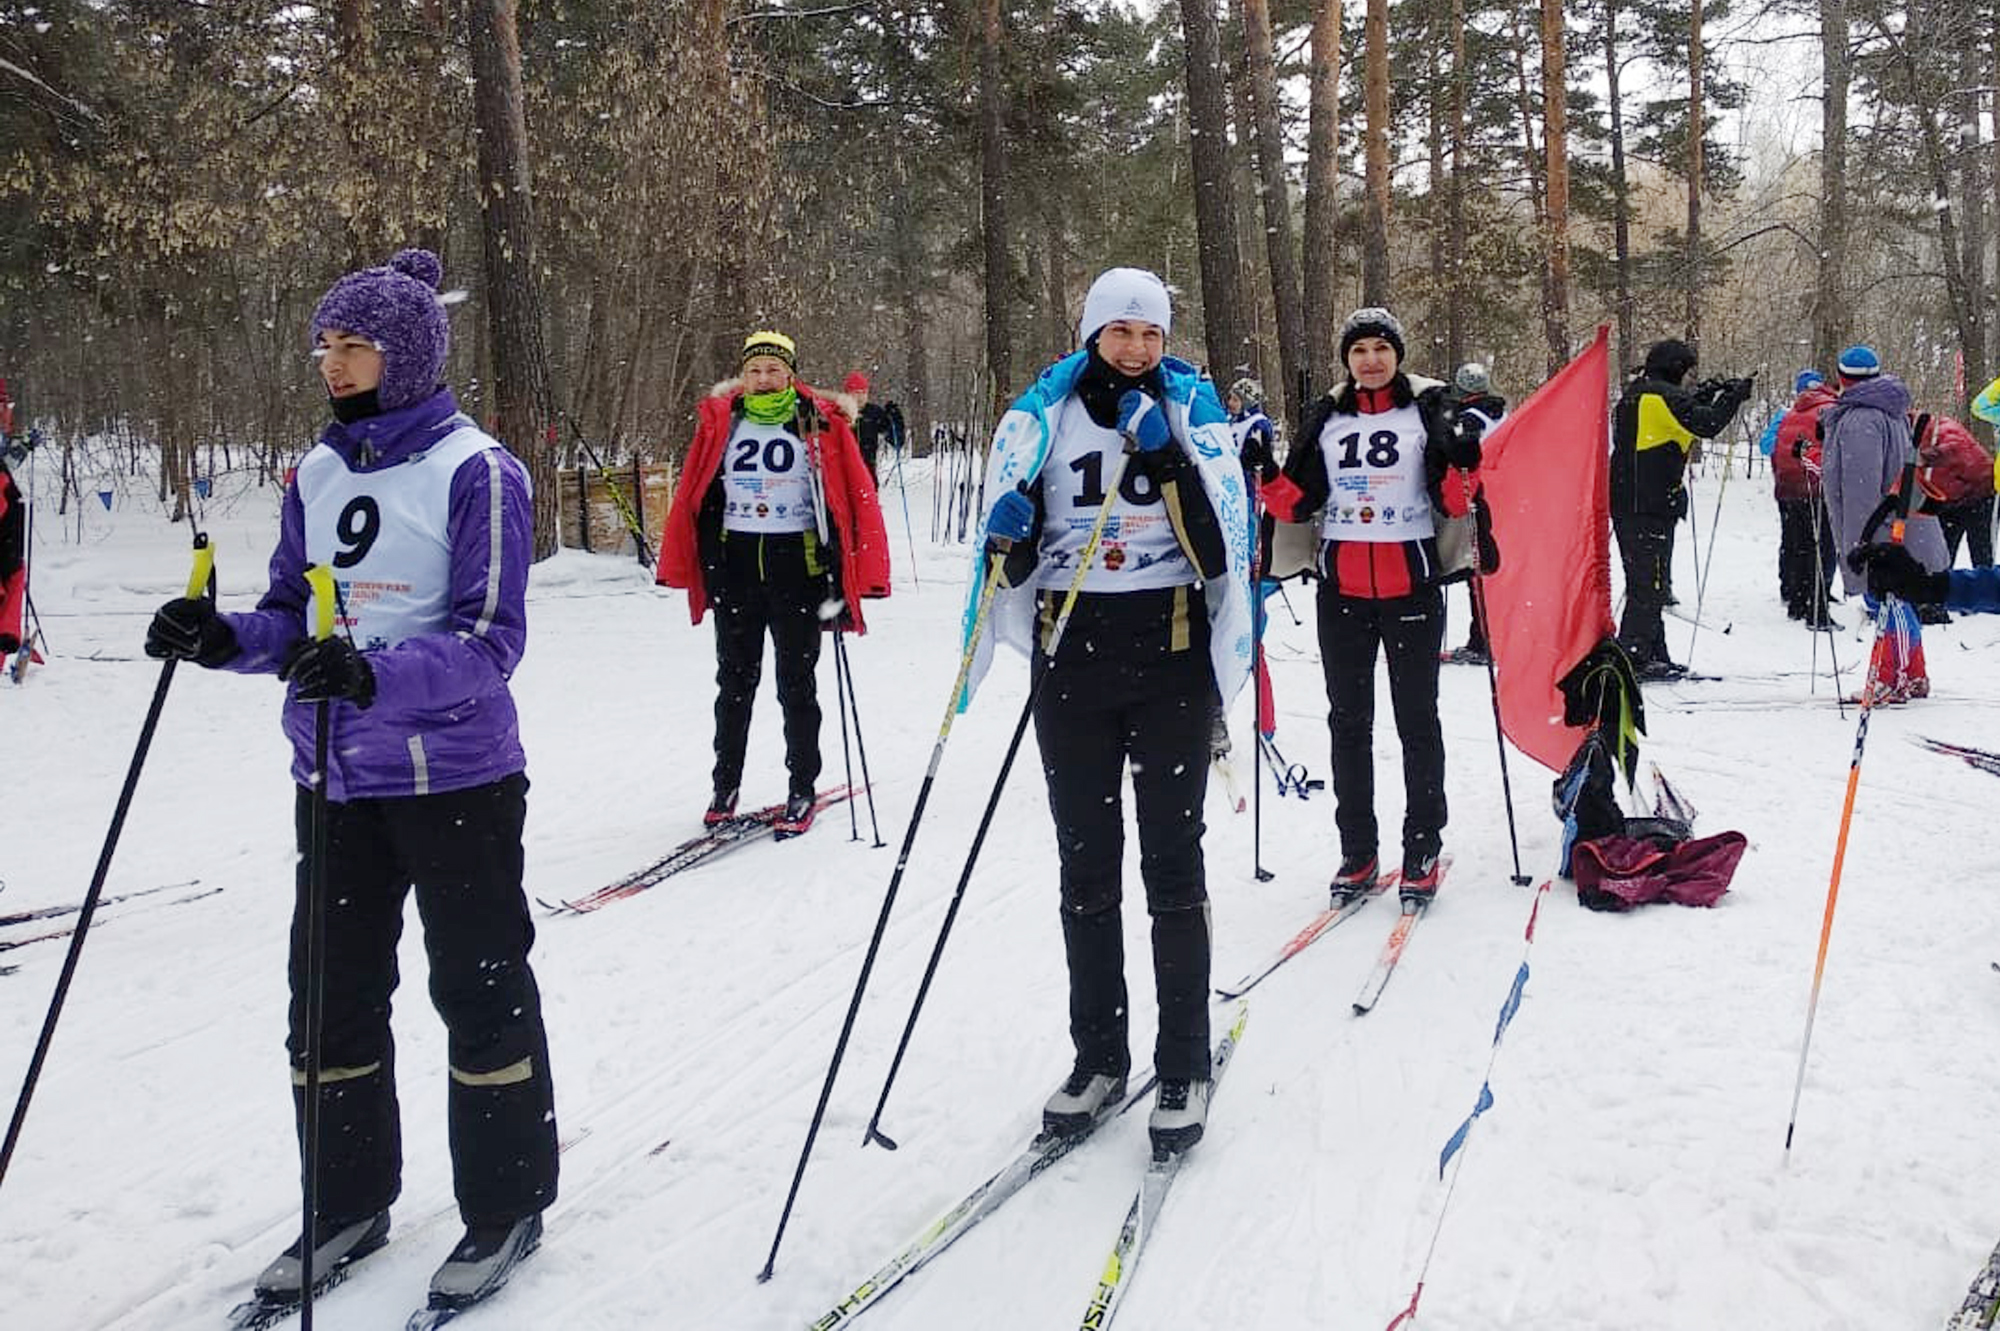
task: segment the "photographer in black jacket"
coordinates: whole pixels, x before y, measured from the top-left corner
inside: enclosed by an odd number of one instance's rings
[[[1654,344],[1615,408],[1609,482],[1610,512],[1625,573],[1626,601],[1618,636],[1644,679],[1672,679],[1686,673],[1668,654],[1662,623],[1663,608],[1672,603],[1671,566],[1675,523],[1688,513],[1688,497],[1683,480],[1688,455],[1696,439],[1711,439],[1724,430],[1752,390],[1752,377],[1708,381],[1689,387],[1697,356],[1685,342],[1669,339]]]

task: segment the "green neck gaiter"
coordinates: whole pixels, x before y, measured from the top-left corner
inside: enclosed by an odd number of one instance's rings
[[[797,404],[797,392],[795,386],[789,386],[779,391],[760,394],[745,394],[742,399],[745,416],[753,422],[762,425],[775,425],[788,423],[794,416]]]

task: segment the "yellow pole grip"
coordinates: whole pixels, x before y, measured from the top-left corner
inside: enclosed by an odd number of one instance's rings
[[[305,577],[312,593],[311,638],[323,640],[331,636],[335,626],[337,593],[334,576],[330,568],[323,565],[314,565],[305,570]]]
[[[185,596],[191,599],[204,596],[213,577],[214,561],[214,551],[205,534],[197,534],[193,550],[193,565]]]

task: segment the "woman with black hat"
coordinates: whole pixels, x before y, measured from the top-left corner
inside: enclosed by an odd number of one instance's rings
[[[1465,517],[1471,509],[1480,449],[1478,419],[1453,412],[1443,384],[1404,371],[1404,328],[1388,310],[1366,307],[1351,313],[1341,331],[1338,348],[1348,378],[1309,406],[1280,478],[1264,490],[1265,505],[1283,521],[1312,524],[1316,532],[1319,637],[1328,696],[1340,866],[1330,886],[1335,905],[1372,887],[1380,875],[1372,745],[1375,663],[1379,649],[1387,657],[1392,707],[1402,746],[1405,791],[1400,888],[1406,901],[1428,903],[1438,888],[1442,829],[1446,822],[1443,739],[1437,704],[1444,611],[1437,533],[1443,519]]]

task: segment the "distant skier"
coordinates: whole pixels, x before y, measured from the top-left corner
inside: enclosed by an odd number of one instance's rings
[[[1961,540],[1966,543],[1971,567],[1985,567],[1994,564],[1992,529],[1994,510],[1994,459],[1963,423],[1949,416],[1924,412],[1912,415],[1912,431],[1922,465],[1918,479],[1930,501],[1926,508],[1936,515],[1946,547],[1947,567],[1955,563]]]
[[[1247,473],[1253,473],[1259,485],[1275,478],[1277,468],[1275,456],[1275,428],[1265,410],[1265,395],[1261,382],[1245,375],[1229,385],[1225,402],[1232,434],[1237,441],[1241,463]]]
[[[1836,542],[1825,509],[1822,480],[1823,450],[1818,428],[1822,412],[1839,397],[1817,369],[1801,369],[1794,379],[1795,399],[1790,408],[1773,422],[1774,436],[1770,454],[1774,497],[1780,514],[1779,571],[1780,592],[1789,616],[1815,631],[1839,628],[1827,609]]]
[[[6,657],[22,648],[26,633],[25,616],[26,590],[26,504],[10,470],[11,455],[4,437],[0,437],[0,665],[4,665]]]
[[[1264,491],[1270,510],[1283,521],[1311,524],[1317,538],[1318,634],[1328,699],[1333,775],[1341,859],[1329,891],[1336,904],[1374,885],[1379,872],[1372,744],[1377,653],[1387,656],[1390,699],[1403,754],[1402,891],[1406,900],[1428,902],[1438,889],[1442,831],[1447,821],[1444,742],[1437,706],[1444,613],[1438,533],[1444,520],[1470,514],[1481,445],[1478,413],[1456,414],[1446,385],[1404,371],[1405,329],[1388,310],[1368,307],[1349,314],[1337,341],[1347,378],[1308,407],[1280,478]]]
[[[1711,439],[1723,431],[1751,391],[1752,379],[1744,378],[1689,385],[1698,358],[1686,343],[1668,338],[1649,347],[1642,370],[1629,382],[1615,409],[1609,476],[1610,512],[1625,574],[1625,609],[1617,636],[1644,679],[1674,679],[1686,671],[1669,657],[1661,617],[1673,601],[1671,575],[1675,525],[1688,514],[1689,498],[1683,482],[1688,456],[1697,439]]]
[[[1877,353],[1863,344],[1842,352],[1837,368],[1841,388],[1839,400],[1825,409],[1819,422],[1824,443],[1824,484],[1828,513],[1838,537],[1838,549],[1847,550],[1874,539],[1894,496],[1900,492],[1903,469],[1914,452],[1909,420],[1910,396],[1900,378],[1882,372]],[[1900,703],[1929,696],[1929,688],[1916,605],[1899,601],[1888,626],[1888,649],[1879,658],[1876,674],[1864,685],[1877,703]],[[1936,519],[1919,513],[1913,503],[1902,542],[1922,565],[1936,572],[1946,566],[1944,541]],[[1850,595],[1865,591],[1864,576],[1843,562],[1843,583]]]
[[[1123,770],[1130,763],[1159,1014],[1153,1066],[1161,1081],[1148,1128],[1156,1151],[1182,1151],[1202,1137],[1211,1083],[1209,1009],[1210,930],[1202,844],[1211,697],[1228,701],[1249,669],[1249,514],[1239,460],[1220,401],[1191,365],[1163,354],[1172,319],[1168,292],[1150,271],[1114,267],[1089,289],[1079,329],[1084,347],[1047,368],[1004,416],[994,437],[982,551],[975,557],[972,596],[977,603],[995,551],[1005,550],[988,633],[979,640],[974,667],[982,674],[995,637],[1028,654],[1033,679],[1052,676],[1036,695],[1034,717],[1061,867],[1061,919],[1069,977],[1073,1070],[1044,1107],[1046,1131],[1084,1132],[1124,1098],[1130,1059],[1121,900]],[[1064,635],[1050,660],[1052,628],[1107,503],[1109,514]]]
[[[1483,439],[1504,420],[1507,408],[1506,399],[1492,390],[1489,369],[1479,362],[1467,362],[1455,371],[1450,395],[1456,411],[1471,418],[1471,425]],[[1455,576],[1447,575],[1447,581],[1465,579],[1468,592],[1468,636],[1465,644],[1449,653],[1446,659],[1454,663],[1484,665],[1492,658],[1478,595],[1473,591],[1471,582],[1472,570],[1468,568]],[[1480,538],[1476,523],[1470,533],[1475,541]]]
[[[783,713],[788,787],[785,809],[773,825],[780,836],[798,835],[811,826],[821,764],[816,672],[823,626],[835,620],[858,634],[866,631],[858,601],[889,594],[888,547],[875,490],[842,407],[795,378],[796,346],[782,333],[761,330],[745,338],[738,377],[715,386],[698,406],[697,425],[665,524],[656,582],[687,590],[692,623],[714,608],[717,669],[712,795],[703,823],[716,826],[735,815],[767,632],[772,641],[777,698]]]
[[[880,456],[885,445],[893,451],[898,447],[903,429],[900,408],[894,403],[877,404],[871,401],[871,384],[867,376],[859,370],[849,373],[842,386],[858,408],[858,413],[851,419],[857,442],[871,479],[880,486]]]
[[[289,1051],[302,1136],[306,1055],[304,941],[312,857],[315,703],[332,703],[327,808],[315,1279],[383,1245],[401,1180],[402,1153],[390,1020],[406,894],[414,885],[429,961],[431,996],[449,1031],[448,1135],[464,1236],[432,1279],[433,1301],[464,1304],[489,1294],[536,1245],[557,1185],[557,1136],[541,1002],[528,956],[534,933],[523,890],[522,834],[528,784],[509,679],[526,645],[524,594],[533,549],[529,477],[520,462],[464,415],[440,380],[450,339],[435,254],[406,249],[387,265],[346,274],[319,301],[309,329],[334,418],[285,491],[268,589],[252,613],[220,614],[209,599],[176,599],[159,608],[145,637],[146,654],[288,680],[282,726],[292,743],[299,861],[291,938]],[[310,594],[304,571],[330,564],[341,581],[340,629],[324,640],[307,637]],[[259,1299],[280,1305],[301,1300],[301,1244],[295,1242],[256,1279]]]

